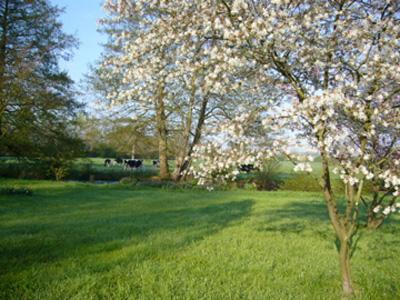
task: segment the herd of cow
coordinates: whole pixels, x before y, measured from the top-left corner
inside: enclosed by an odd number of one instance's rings
[[[104,162],[104,166],[109,167],[113,165],[119,165],[123,167],[125,169],[137,169],[143,167],[143,159],[128,159],[117,158],[113,160],[106,158]],[[252,164],[243,164],[238,167],[239,171],[249,173],[252,171],[259,171],[259,168],[256,167]],[[161,161],[157,160],[153,160],[152,163],[153,167],[159,167]]]
[[[104,160],[104,165],[105,167],[109,167],[113,165],[117,165],[121,166],[125,169],[137,169],[143,167],[143,160],[141,159],[127,159],[117,158],[113,160],[108,158]],[[159,160],[153,160],[151,164],[155,167],[159,167]]]

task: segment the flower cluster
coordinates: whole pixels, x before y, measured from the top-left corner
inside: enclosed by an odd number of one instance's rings
[[[374,213],[377,214],[381,213],[385,216],[387,216],[391,213],[393,213],[397,211],[400,213],[400,203],[398,203],[384,207],[381,205],[376,206],[373,210]]]

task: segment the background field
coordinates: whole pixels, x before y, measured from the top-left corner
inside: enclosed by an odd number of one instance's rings
[[[32,187],[34,196],[0,196],[0,298],[15,299],[172,299],[340,299],[341,291],[334,237],[320,193],[239,191],[229,192],[183,191],[113,185],[97,185],[77,183],[58,183],[46,181],[30,181],[0,180],[1,185]],[[398,257],[400,220],[397,216],[376,233],[364,231],[353,258],[355,284],[359,299],[400,299],[400,262]]]
[[[131,170],[126,170],[120,165],[114,165],[107,167],[103,166],[105,158],[78,158],[67,168],[66,173],[65,180],[83,181],[95,180],[93,181],[105,181],[107,182],[118,181],[125,177],[133,177],[146,180],[159,175],[159,168],[152,166],[152,160],[146,159],[142,168]],[[262,180],[277,181],[282,190],[319,191],[320,189],[317,179],[321,173],[321,169],[320,162],[312,162],[313,172],[311,176],[304,173],[295,173],[291,162],[282,160],[272,168],[272,173]],[[11,157],[0,157],[0,177],[24,179],[49,179],[50,174],[45,174],[46,172],[40,169],[40,166],[24,161],[20,162]],[[257,171],[249,174],[243,173],[238,178],[240,181],[249,182],[258,177]],[[175,160],[169,160],[170,171],[173,172],[175,165]],[[337,179],[336,175],[332,174],[335,179]]]
[[[71,163],[66,169],[66,173],[65,180],[88,181],[92,179],[96,181],[118,181],[124,177],[131,176],[141,178],[147,178],[158,175],[159,171],[157,167],[153,167],[152,160],[145,160],[143,168],[129,170],[124,169],[122,165],[113,165],[108,167],[104,166],[104,158],[78,158]],[[51,179],[51,175],[40,169],[40,163],[23,161],[19,162],[15,158],[9,157],[0,157],[0,177],[27,179]]]

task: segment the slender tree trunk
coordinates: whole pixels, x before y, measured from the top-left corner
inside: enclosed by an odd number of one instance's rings
[[[4,133],[3,122],[3,115],[7,105],[7,102],[5,98],[5,84],[6,52],[7,46],[8,24],[9,4],[10,0],[5,0],[4,4],[3,17],[1,21],[2,34],[0,42],[0,137],[2,137]]]
[[[5,0],[4,6],[3,17],[1,21],[2,33],[1,39],[0,42],[0,84],[2,87],[3,83],[5,70],[6,57],[6,54],[8,34],[8,24],[9,4],[9,0]]]
[[[384,220],[382,217],[378,218],[372,216],[373,213],[371,211],[368,215],[367,220],[367,228],[373,230],[377,229],[383,224]]]
[[[351,248],[349,243],[345,240],[340,242],[339,259],[341,272],[342,276],[342,287],[344,295],[349,296],[353,294],[354,293],[353,286],[351,278],[350,257],[350,252]]]
[[[182,164],[180,165],[179,172],[176,177],[175,180],[181,180],[185,178],[186,171],[187,171],[190,166],[191,162],[191,156],[193,152],[195,146],[200,142],[202,134],[203,127],[205,120],[206,116],[206,112],[208,101],[208,97],[204,97],[202,101],[198,119],[196,127],[194,136],[192,141],[188,148],[186,155],[186,159],[184,159]]]
[[[351,296],[354,292],[351,277],[350,255],[351,251],[351,238],[353,234],[354,227],[346,222],[340,215],[338,211],[336,201],[333,194],[329,170],[329,163],[327,155],[323,150],[321,154],[322,162],[322,184],[324,192],[324,196],[328,210],[330,220],[340,244],[339,247],[339,261],[342,280],[342,288],[345,296]]]
[[[135,151],[136,153],[135,149],[136,151],[135,142],[133,142],[131,150],[131,159],[135,159]]]
[[[176,160],[176,164],[175,169],[173,175],[173,179],[177,181],[181,178],[182,167],[186,159],[186,155],[188,151],[189,142],[190,136],[190,130],[192,122],[192,108],[190,108],[190,112],[188,112],[185,128],[183,133],[181,149],[177,155]]]
[[[190,138],[190,133],[192,125],[193,119],[193,111],[195,103],[196,97],[196,88],[195,81],[196,77],[193,75],[191,82],[191,94],[188,111],[185,122],[184,127],[182,138],[183,142],[181,146],[180,150],[177,155],[175,169],[173,175],[173,179],[177,181],[182,177],[182,167],[186,158],[188,150]]]
[[[170,175],[168,161],[168,150],[167,135],[166,118],[164,102],[164,83],[160,83],[159,89],[157,97],[156,110],[156,118],[158,133],[159,150],[160,172],[160,177],[162,180],[169,179]]]

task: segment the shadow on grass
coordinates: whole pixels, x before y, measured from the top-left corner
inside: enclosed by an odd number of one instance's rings
[[[300,201],[292,202],[271,210],[265,211],[262,223],[260,225],[256,230],[263,231],[267,231],[271,232],[275,231],[283,233],[300,233],[307,229],[311,229],[314,227],[320,229],[322,224],[329,224],[329,220],[325,204],[322,199],[321,201]]]
[[[320,201],[301,201],[291,202],[276,209],[265,211],[262,218],[263,220],[256,229],[259,231],[271,232],[290,233],[300,234],[307,232],[315,233],[326,239],[330,239],[334,238],[334,233],[330,221],[326,205],[322,197]],[[386,225],[396,225],[400,224],[398,217],[386,219],[383,227],[386,232],[390,227]],[[363,208],[361,208],[360,221],[360,229],[361,231],[365,230],[363,224],[366,220],[366,214]],[[338,203],[339,210],[344,211],[343,203]]]
[[[96,200],[81,200],[79,205],[77,200],[61,199],[52,199],[58,204],[57,209],[46,207],[48,199],[42,202],[43,208],[38,216],[32,216],[26,220],[19,220],[18,215],[14,216],[18,209],[12,211],[14,220],[8,226],[0,223],[0,274],[27,269],[36,264],[51,263],[70,258],[87,258],[113,251],[117,251],[126,247],[130,248],[140,245],[141,251],[133,251],[132,255],[140,256],[140,260],[145,260],[164,253],[170,255],[191,244],[217,232],[230,224],[248,215],[253,204],[253,200],[247,200],[218,203],[210,203],[209,199],[197,202],[195,207],[187,208],[188,204],[179,209],[176,204],[171,204],[171,208],[167,207],[165,203],[169,199],[150,199],[152,207],[139,207],[135,209],[136,202],[134,197],[130,199],[117,199],[127,193],[105,193],[93,195]],[[25,206],[29,200],[21,199]],[[150,197],[157,194],[148,193]],[[84,205],[88,205],[87,209],[83,209]],[[38,203],[30,205],[37,207]]]

